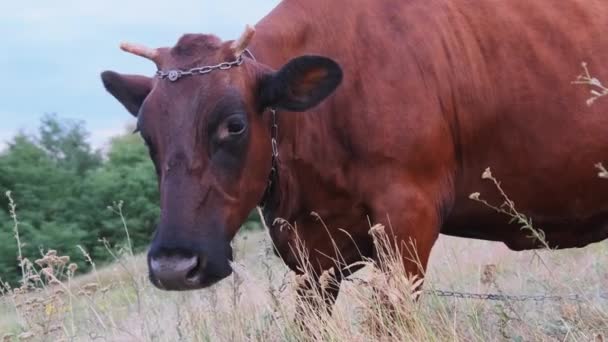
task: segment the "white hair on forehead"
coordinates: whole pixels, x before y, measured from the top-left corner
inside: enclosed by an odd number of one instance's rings
[[[241,56],[246,50],[253,38],[255,34],[255,28],[249,25],[247,25],[243,33],[240,38],[236,40],[232,43],[231,47],[236,57]]]

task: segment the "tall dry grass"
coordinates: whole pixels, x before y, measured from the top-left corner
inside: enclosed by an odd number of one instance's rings
[[[449,340],[476,341],[512,340],[602,341],[608,333],[608,298],[601,298],[608,283],[608,241],[578,250],[556,251],[546,250],[514,253],[497,243],[442,237],[434,248],[424,286],[426,290],[415,302],[417,280],[406,276],[394,243],[380,225],[369,230],[376,242],[384,272],[371,260],[364,261],[365,268],[343,282],[341,292],[332,314],[306,306],[298,312],[305,328],[295,322],[297,301],[296,290],[303,277],[289,272],[271,252],[271,244],[265,232],[254,232],[238,235],[234,242],[235,252],[234,275],[210,289],[185,293],[170,293],[157,290],[148,282],[144,256],[131,255],[130,250],[113,251],[117,263],[81,276],[75,276],[76,268],[65,258],[50,250],[33,262],[24,257],[24,279],[20,288],[12,289],[5,287],[0,302],[0,328],[5,340],[76,341],[102,340],[115,341],[368,341],[426,341]],[[518,301],[489,301],[436,296],[431,290],[436,288],[480,293],[584,295],[580,300]],[[320,301],[323,297],[322,289],[308,294]]]

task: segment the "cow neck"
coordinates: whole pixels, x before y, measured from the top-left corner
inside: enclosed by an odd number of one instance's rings
[[[293,25],[301,21],[303,11],[301,4],[297,1],[284,0],[264,18],[256,24],[256,33],[255,38],[249,48],[257,58],[259,62],[267,65],[272,68],[278,68],[292,57],[305,53],[301,44],[308,33],[308,25]],[[272,229],[275,218],[284,213],[279,213],[286,204],[292,200],[284,197],[290,188],[291,174],[279,157],[278,134],[278,113],[271,108],[267,108],[271,115],[270,121],[272,148],[273,157],[267,185],[259,205],[268,228]],[[279,173],[283,166],[283,174]]]
[[[278,207],[280,202],[279,189],[279,169],[278,160],[279,156],[278,143],[278,126],[276,109],[270,107],[269,111],[271,114],[270,124],[271,142],[272,151],[271,168],[269,173],[267,185],[262,198],[259,204],[266,222],[274,222],[274,213]]]

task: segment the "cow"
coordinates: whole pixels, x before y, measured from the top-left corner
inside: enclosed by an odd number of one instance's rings
[[[608,238],[608,183],[596,177],[593,165],[608,157],[608,105],[599,101],[593,106],[587,106],[588,89],[571,84],[584,62],[608,80],[608,45],[602,37],[608,33],[608,2],[601,0],[331,0],[285,0],[236,41],[223,41],[213,35],[185,34],[174,47],[154,49],[126,43],[122,49],[155,62],[158,72],[152,77],[102,72],[103,85],[137,120],[137,127],[147,144],[158,175],[161,215],[148,254],[149,275],[153,285],[166,290],[203,289],[230,275],[231,241],[251,210],[261,205],[276,251],[289,267],[300,273],[293,243],[300,238],[317,273],[334,267],[337,250],[345,265],[376,256],[369,223],[385,224],[392,239],[415,246],[416,262],[403,253],[404,268],[411,274],[422,276],[438,234],[503,242],[514,251],[543,247],[502,214],[469,200],[470,193],[479,192],[492,203],[502,200],[497,190],[479,176],[490,166],[511,200],[543,230],[550,248],[579,248]],[[293,229],[282,228],[287,221]]]

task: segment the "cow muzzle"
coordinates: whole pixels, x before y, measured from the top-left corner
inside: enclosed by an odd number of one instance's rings
[[[160,248],[152,248],[148,255],[149,276],[152,283],[159,289],[173,291],[179,291],[199,289],[210,286],[225,278],[231,274],[232,270],[229,263],[231,259],[231,250],[229,255],[212,255],[207,253],[201,252],[194,253],[189,251],[184,251],[168,250]]]

